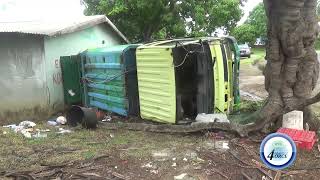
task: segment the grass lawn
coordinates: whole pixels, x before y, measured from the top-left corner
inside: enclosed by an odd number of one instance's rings
[[[264,60],[264,58],[266,54],[266,52],[264,48],[252,48],[251,50],[253,54],[251,54],[251,58],[241,58],[240,64],[241,63],[242,64],[253,64],[255,61],[260,60]]]

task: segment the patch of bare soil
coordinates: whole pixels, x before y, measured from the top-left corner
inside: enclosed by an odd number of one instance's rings
[[[261,98],[266,98],[268,94],[267,93],[265,89],[264,82],[264,77],[261,70],[256,65],[244,64],[245,65],[241,65],[240,74],[240,90],[252,94]]]

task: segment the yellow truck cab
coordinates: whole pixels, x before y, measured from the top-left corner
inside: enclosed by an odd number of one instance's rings
[[[160,41],[143,45],[137,48],[136,54],[137,66],[138,86],[140,105],[140,114],[142,119],[174,124],[180,120],[187,118],[194,119],[199,113],[212,113],[214,109],[214,82],[213,63],[208,42],[202,42],[201,40],[181,39]]]
[[[215,112],[219,112],[228,113],[231,111],[232,107],[232,88],[231,90],[232,84],[232,57],[231,55],[231,60],[228,56],[229,51],[224,42],[223,39],[219,38],[204,38],[204,39],[209,41],[210,48],[213,61],[214,71],[215,93]]]

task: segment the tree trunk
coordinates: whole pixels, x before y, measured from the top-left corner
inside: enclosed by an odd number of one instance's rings
[[[318,28],[316,12],[316,0],[264,0],[266,10],[266,14],[268,18],[268,39],[266,55],[267,64],[265,70],[265,87],[269,95],[268,100],[261,110],[247,118],[253,118],[256,120],[254,124],[244,126],[237,130],[242,135],[247,135],[248,132],[260,130],[268,123],[274,122],[279,117],[285,113],[294,110],[303,110],[311,103],[310,98],[317,81],[319,70],[319,64],[317,58],[317,54],[315,50],[315,43],[318,33]],[[313,98],[313,102],[320,100],[317,98]]]

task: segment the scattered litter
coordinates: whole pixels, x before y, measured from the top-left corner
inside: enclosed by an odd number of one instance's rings
[[[47,125],[52,126],[57,126],[59,124],[55,121],[47,121]]]
[[[41,134],[40,132],[36,133],[38,134],[32,135],[32,137],[37,138],[46,138],[47,136],[47,134]]]
[[[73,133],[71,132],[73,131],[62,128],[59,128],[59,132],[56,133],[59,134],[64,134]]]
[[[4,130],[2,134],[5,135],[8,133],[5,131]]]
[[[115,166],[114,168],[117,169],[119,167]]]
[[[186,173],[184,173],[177,176],[174,176],[174,180],[182,180],[189,175]]]
[[[8,128],[12,130],[16,133],[21,133],[24,137],[29,138],[33,137],[32,136],[32,132],[33,134],[34,130],[33,128],[37,125],[34,122],[30,121],[24,121],[20,123],[19,124],[18,126],[15,124],[4,126],[2,127],[7,128]]]
[[[150,170],[150,173],[157,174],[159,174],[159,170]]]
[[[203,114],[198,114],[196,118],[196,123],[208,123],[212,122],[225,123],[230,123],[230,122],[227,117],[226,114],[209,114],[201,113]]]
[[[260,97],[250,93],[240,90],[241,99],[244,99],[245,100],[259,102],[257,101],[262,101],[264,100]]]
[[[176,167],[177,165],[177,163],[173,163],[172,166],[172,167]]]
[[[198,157],[195,159],[199,162],[204,162],[206,161]]]
[[[24,121],[20,123],[19,126],[21,126],[25,128],[32,128],[36,126],[36,124],[34,122],[30,121]]]
[[[116,136],[114,134],[110,134],[110,137],[113,138]]]
[[[102,122],[108,122],[112,121],[112,117],[109,115],[108,115],[104,116],[104,118],[102,120]]]
[[[184,157],[189,159],[192,160],[196,160],[198,156],[198,154],[196,152],[189,150],[186,152],[185,151]]]
[[[188,161],[188,159],[186,158],[184,158],[183,161]]]
[[[23,136],[27,138],[31,138],[32,136],[30,132],[25,129],[24,129],[20,131]]]
[[[67,123],[67,119],[63,116],[59,116],[56,120],[57,123],[63,125],[65,125]]]
[[[229,146],[229,141],[227,140],[214,140],[214,145],[215,149],[222,151],[226,151],[230,149]]]
[[[303,112],[301,111],[292,111],[288,113],[283,115],[282,126],[284,128],[288,128],[292,129],[303,130]]]
[[[173,161],[176,161],[177,158],[172,158]]]
[[[148,163],[142,166],[142,168],[153,168],[153,166],[151,162]]]
[[[69,95],[73,97],[74,96],[76,95],[71,88],[70,90],[68,90]]]
[[[157,161],[166,161],[172,159],[172,154],[170,150],[166,149],[160,151],[156,151],[152,153],[152,157]]]
[[[17,125],[16,124],[12,124],[10,125],[2,126],[5,128],[16,129]]]
[[[37,132],[50,132],[50,129],[40,130],[41,129],[36,129]]]

